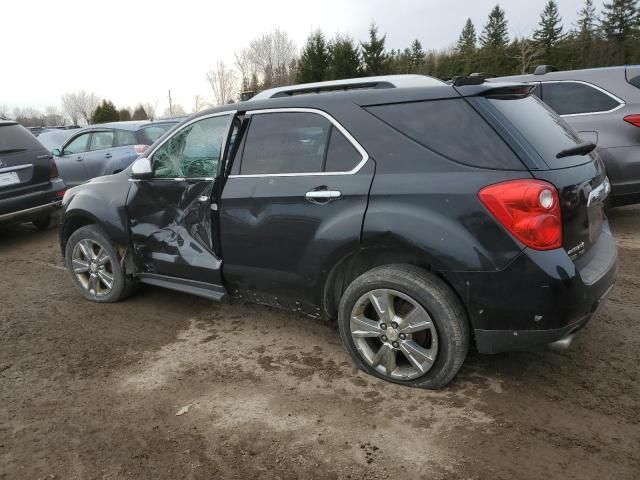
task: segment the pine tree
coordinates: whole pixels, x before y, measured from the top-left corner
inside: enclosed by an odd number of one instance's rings
[[[127,121],[131,120],[131,115],[130,111],[126,108],[123,108],[118,111],[119,121]]]
[[[143,106],[139,105],[134,111],[132,118],[134,120],[146,120],[148,119],[148,115]]]
[[[610,3],[604,3],[604,8],[602,14],[602,29],[607,37],[614,37],[623,40],[629,38],[638,36],[640,29],[640,8],[637,0],[614,0]]]
[[[477,37],[475,27],[471,19],[472,18],[468,18],[458,40],[457,49],[459,53],[465,56],[471,55],[475,52],[476,48]]]
[[[329,69],[329,75],[331,79],[345,79],[358,77],[361,73],[360,64],[361,60],[359,51],[353,40],[349,37],[343,37],[337,36],[330,46],[331,61]]]
[[[591,40],[597,36],[597,23],[598,21],[593,0],[585,0],[585,6],[578,12],[577,29],[577,34],[580,39],[585,40]]]
[[[317,30],[308,37],[306,45],[303,48],[301,56],[298,63],[296,82],[301,83],[307,83],[323,81],[328,77],[328,72],[330,64],[330,55],[327,43],[322,30]]]
[[[487,24],[486,24],[480,37],[480,42],[483,48],[495,50],[503,49],[509,44],[508,28],[508,24],[506,19],[505,12],[499,5],[496,5],[489,15]]]
[[[107,100],[103,100],[101,104],[97,107],[93,114],[92,119],[92,123],[96,124],[110,122],[119,120],[119,115],[117,110],[115,106],[112,102]]]
[[[538,44],[548,50],[554,47],[563,37],[563,30],[562,19],[559,14],[558,9],[558,3],[554,0],[549,0],[540,16],[539,28],[534,33],[533,38]]]
[[[386,74],[388,70],[388,56],[385,50],[386,35],[380,38],[378,36],[378,29],[375,23],[372,23],[369,30],[369,42],[361,43],[363,64],[364,66],[364,73],[369,76]]]
[[[425,53],[422,46],[421,42],[417,39],[412,42],[410,49],[407,51],[405,51],[405,55],[408,55],[410,68],[410,71],[414,73],[420,71],[425,63]]]

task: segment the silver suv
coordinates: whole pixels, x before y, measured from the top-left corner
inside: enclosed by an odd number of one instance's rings
[[[512,81],[533,83],[537,85],[535,93],[577,131],[584,140],[591,141],[597,145],[597,150],[604,162],[612,186],[611,205],[623,205],[640,202],[640,65],[565,71],[551,71],[550,67],[542,66],[537,68],[534,74],[491,79],[491,81]]]

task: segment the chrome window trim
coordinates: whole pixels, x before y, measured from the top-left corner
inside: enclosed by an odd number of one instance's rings
[[[596,115],[612,113],[622,108],[626,105],[626,102],[610,92],[599,86],[582,80],[548,80],[546,81],[540,81],[541,85],[556,83],[575,83],[585,85],[601,92],[616,101],[619,105],[610,110],[604,111],[585,112],[581,113],[558,115],[563,118],[591,115]]]
[[[365,149],[355,139],[338,121],[326,112],[315,108],[300,108],[293,107],[289,108],[278,108],[253,110],[246,112],[245,116],[273,113],[308,113],[320,115],[326,119],[336,128],[342,133],[363,158],[359,162],[351,171],[331,172],[313,172],[291,173],[253,174],[237,174],[229,175],[228,178],[254,178],[277,177],[317,176],[321,176],[352,175],[356,173],[365,165],[369,158],[369,156]]]
[[[210,118],[223,116],[227,115],[232,116],[228,126],[230,127],[233,116],[234,118],[238,110],[228,110],[230,111],[218,112],[196,117],[183,124],[169,136],[166,138],[149,153],[145,155],[152,162],[152,157],[158,149],[159,149],[167,142],[187,127],[194,123]],[[211,181],[218,177],[154,177],[156,176],[144,180],[146,181],[154,181],[158,180],[165,181],[184,181],[188,180]],[[221,152],[225,152],[228,141],[228,127],[227,129],[227,134],[221,148]],[[139,179],[129,179],[132,181],[139,181]]]

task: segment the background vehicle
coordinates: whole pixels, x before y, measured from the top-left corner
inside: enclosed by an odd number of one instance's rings
[[[56,206],[59,206],[65,191],[65,185],[59,177],[56,167],[51,155],[29,131],[15,122],[0,120],[0,223],[23,221],[31,221],[39,228],[46,228],[51,223],[51,215]]]
[[[337,318],[343,343],[357,365],[373,375],[406,385],[430,388],[446,386],[462,365],[472,338],[480,352],[489,353],[555,344],[564,347],[593,316],[611,289],[618,254],[602,208],[609,189],[602,162],[553,111],[529,93],[533,87],[521,84],[446,84],[426,77],[411,78],[411,88],[392,77],[287,87],[264,92],[249,101],[197,113],[155,144],[127,170],[69,190],[64,200],[60,237],[62,250],[74,284],[90,301],[111,302],[124,298],[139,281],[219,300],[235,297],[319,316]]]
[[[68,186],[74,186],[94,177],[116,173],[121,171],[127,167],[150,145],[179,122],[176,118],[154,122],[142,121],[118,122],[88,126],[75,132],[64,144],[61,148],[52,150],[61,175]]]
[[[54,129],[45,131],[38,135],[38,139],[47,150],[51,152],[55,149],[60,149],[66,141],[80,129]]]
[[[536,94],[576,130],[582,138],[597,144],[597,151],[605,164],[612,188],[611,201],[613,205],[622,205],[640,202],[640,65],[565,71],[553,71],[545,66],[538,67],[535,74],[491,79],[496,82],[507,81],[525,82],[537,85]]]

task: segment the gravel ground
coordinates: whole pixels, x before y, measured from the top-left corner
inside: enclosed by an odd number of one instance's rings
[[[0,479],[93,479],[140,478],[169,479],[273,478],[534,479],[639,479],[640,470],[640,207],[611,210],[610,219],[619,242],[621,261],[617,285],[601,315],[580,334],[569,351],[470,356],[456,380],[443,392],[424,391],[387,384],[355,370],[342,347],[335,327],[309,318],[252,305],[220,305],[182,294],[148,287],[126,302],[102,306],[82,300],[61,265],[55,229],[40,233],[26,226],[0,230]]]

